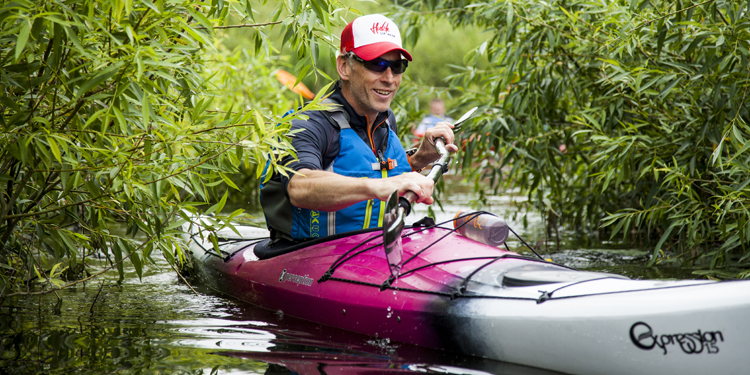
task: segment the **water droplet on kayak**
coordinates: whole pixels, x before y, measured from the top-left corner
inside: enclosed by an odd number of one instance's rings
[[[390,312],[387,314],[387,318],[393,317],[392,316],[392,314],[394,313]]]
[[[390,311],[392,310],[390,306],[388,308],[387,306],[387,311],[391,312]]]
[[[346,315],[346,310],[344,309],[342,309],[343,315]]]

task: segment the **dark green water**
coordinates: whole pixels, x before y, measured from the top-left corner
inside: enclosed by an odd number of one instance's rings
[[[348,374],[406,373],[511,374],[550,374],[541,370],[382,341],[282,316],[198,289],[197,295],[184,284],[164,260],[156,258],[156,265],[147,267],[141,280],[134,274],[129,274],[120,286],[114,273],[83,286],[60,292],[61,305],[55,293],[40,297],[4,300],[0,309],[0,374],[103,374],[107,373],[140,374]],[[583,240],[570,233],[560,232],[560,250],[554,245],[539,245],[539,251],[556,262],[583,269],[608,271],[636,278],[688,278],[690,274],[678,269],[643,267],[649,256],[649,251],[615,243],[601,243]],[[531,224],[525,228],[518,222],[508,219],[509,224],[528,242],[536,245],[546,232],[533,215],[527,219]],[[438,220],[450,220],[458,209],[469,206],[468,198],[457,195],[438,216]],[[499,197],[489,210],[505,216],[514,198]],[[513,250],[523,250],[521,242],[514,238],[508,241]],[[425,215],[418,208],[411,222]]]
[[[6,301],[0,311],[0,374],[103,374],[108,373],[159,374],[361,374],[417,372],[422,373],[497,374],[551,374],[546,371],[379,340],[283,316],[226,298],[211,295],[198,288],[199,294],[193,293],[161,259],[157,259],[158,267],[151,267],[141,280],[130,274],[121,286],[116,285],[117,276],[113,273],[101,281],[59,293],[63,303],[56,307],[57,297],[53,294],[37,298]]]

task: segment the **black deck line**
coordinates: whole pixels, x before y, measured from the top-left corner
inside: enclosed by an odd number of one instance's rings
[[[499,296],[442,292],[390,286],[330,276],[325,280],[344,282],[377,288],[382,291],[386,289],[436,295],[454,299],[462,298],[481,299],[524,300],[539,302],[539,298]],[[542,290],[538,292],[549,295],[542,303],[555,300],[559,300],[648,291],[664,290],[689,287],[713,285],[709,283],[704,283],[668,286],[640,289],[634,289],[558,297],[551,295],[562,289],[572,286],[608,278],[608,277],[585,280],[559,286],[550,292]],[[436,265],[469,260],[492,259],[492,261],[479,266],[467,277],[462,286],[466,285],[469,278],[488,265],[500,259],[517,259],[553,265],[576,271],[580,270],[567,266],[521,255],[505,254],[495,257],[458,258],[426,264],[404,272],[402,277],[421,269]],[[350,236],[382,230],[382,226],[343,233],[303,242],[287,248],[291,252],[307,247]],[[348,251],[333,264],[337,267],[360,254],[377,247],[377,244],[354,254],[338,264],[338,262],[364,243],[361,243]],[[442,223],[433,227],[411,226],[405,228],[414,230],[402,237],[410,236],[428,229],[439,228],[453,232],[453,229],[441,227]],[[208,254],[219,257],[215,252],[206,248],[197,241],[195,242]],[[418,253],[421,253],[447,236],[443,236]],[[230,257],[248,246],[244,246],[231,254],[226,258]],[[258,238],[238,240],[240,242],[258,240]],[[373,237],[364,242],[372,241]],[[224,251],[220,252],[230,254]],[[560,283],[551,283],[551,285]]]
[[[512,300],[519,300],[538,301],[539,298],[527,297],[494,296],[490,295],[470,294],[460,294],[458,295],[449,293],[400,287],[388,286],[384,287],[380,284],[371,283],[354,280],[335,277],[332,277],[327,280],[344,282],[386,290],[385,289],[400,291],[437,295],[453,299],[467,298],[472,299],[489,299]],[[698,284],[678,285],[640,289],[633,289],[617,291],[594,293],[560,297],[551,297],[543,302],[570,299],[629,293],[644,291],[653,291],[682,288],[691,287],[712,285],[714,283],[702,283]],[[730,280],[724,282],[739,281],[745,281],[743,280]],[[586,280],[589,281],[594,281],[602,279]],[[575,283],[580,284],[581,282]]]

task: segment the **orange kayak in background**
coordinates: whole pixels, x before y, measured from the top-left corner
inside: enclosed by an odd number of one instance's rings
[[[299,82],[295,85],[296,80],[297,82],[297,77],[286,71],[281,69],[277,69],[274,73],[277,79],[284,85],[293,92],[303,96],[305,98],[310,100],[314,99],[315,95],[301,82]]]

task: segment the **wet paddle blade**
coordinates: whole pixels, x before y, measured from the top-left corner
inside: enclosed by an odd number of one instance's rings
[[[386,209],[383,222],[383,235],[384,247],[390,271],[393,277],[396,278],[400,275],[403,252],[401,237],[404,225],[404,209],[398,206],[398,192],[394,191],[386,202]]]

